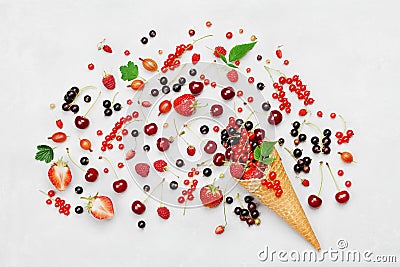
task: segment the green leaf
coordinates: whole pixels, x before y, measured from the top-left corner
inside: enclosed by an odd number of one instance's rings
[[[239,68],[235,65],[230,63],[226,64],[230,67],[235,68]]]
[[[261,161],[265,164],[270,164],[277,159],[275,158],[271,158],[269,157],[264,159]]]
[[[253,153],[254,155],[254,159],[258,161],[259,161],[259,160],[261,156],[261,150],[259,146],[257,146],[254,151]]]
[[[219,54],[219,56],[224,63],[228,64],[227,61],[226,57],[222,54],[221,53],[217,53]]]
[[[242,44],[234,46],[230,51],[229,56],[229,62],[233,62],[240,59],[247,54],[247,52],[251,50],[255,45],[258,42],[251,42],[253,43]]]
[[[122,74],[121,79],[125,81],[131,81],[137,78],[139,73],[138,70],[138,66],[136,65],[131,61],[129,61],[127,65],[120,66],[120,70],[121,74]]]
[[[54,153],[53,148],[49,147],[51,146],[43,145],[38,145],[37,147],[38,151],[35,156],[35,159],[40,161],[44,161],[47,163],[51,162],[52,161],[54,157]]]
[[[275,142],[264,141],[261,145],[261,156],[265,158],[269,156],[272,152],[274,148],[274,145],[278,142],[274,141]]]

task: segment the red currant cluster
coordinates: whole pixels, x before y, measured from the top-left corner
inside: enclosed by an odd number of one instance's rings
[[[272,171],[271,171],[267,177],[261,180],[261,184],[269,189],[273,189],[275,192],[275,196],[279,198],[280,197],[282,196],[283,192],[283,191],[280,185],[280,181],[276,179],[277,175],[276,172]]]
[[[283,89],[283,85],[289,85],[289,91],[296,93],[299,100],[303,100],[305,106],[311,105],[314,103],[314,99],[310,97],[310,91],[308,90],[306,85],[304,85],[298,75],[295,75],[291,78],[287,78],[283,76],[279,77],[279,83],[275,82],[272,86],[278,91],[272,94],[272,98],[277,99],[280,103],[279,110],[285,110],[287,114],[291,112],[291,104],[285,96],[287,96]]]
[[[68,216],[70,215],[70,211],[71,205],[66,203],[65,200],[61,199],[60,197],[56,197],[54,201],[54,207],[58,208],[60,214],[65,214],[63,215]],[[53,190],[49,190],[47,193],[41,192],[45,194],[49,197],[46,201],[47,206],[48,205],[52,205],[53,201],[53,197],[55,196],[55,191]]]
[[[347,130],[345,134],[343,132],[337,131],[335,135],[337,139],[337,143],[340,145],[344,143],[349,143],[350,139],[354,136],[354,134],[353,130]]]
[[[188,186],[188,189],[185,189],[181,191],[182,195],[178,197],[178,203],[182,204],[183,203],[185,202],[185,199],[189,201],[192,201],[194,198],[193,192],[196,190],[198,184],[198,180],[197,179],[193,179],[195,175],[196,176],[199,175],[200,172],[194,168],[193,167],[189,173],[188,171],[188,178],[192,178],[189,180],[190,179],[185,179],[184,181],[184,185]]]
[[[215,88],[217,84],[215,83],[217,82],[209,82],[211,81],[207,78],[206,77],[204,74],[201,74],[199,77],[203,82],[205,86],[208,86],[210,83],[212,87]]]
[[[138,112],[133,112],[132,115],[128,115],[125,117],[121,117],[119,121],[117,121],[109,134],[105,136],[104,141],[102,141],[101,151],[112,150],[113,146],[112,142],[115,138],[118,142],[122,142],[122,136],[124,136],[128,135],[128,130],[123,128],[124,124],[128,123],[128,122],[132,121],[133,118],[137,118],[139,116]],[[120,150],[124,149],[124,145],[125,144],[121,143],[117,146]]]
[[[174,54],[173,53],[169,54],[167,59],[164,62],[164,64],[162,68],[161,69],[162,72],[165,73],[169,70],[173,70],[178,67],[179,67],[181,63],[179,59],[183,54],[185,51],[189,50],[189,51],[193,49],[193,45],[192,44],[184,45],[186,44],[181,44],[178,46],[176,46],[176,50]]]

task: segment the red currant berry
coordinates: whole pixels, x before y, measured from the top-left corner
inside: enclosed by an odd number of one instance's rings
[[[347,180],[345,183],[345,186],[349,188],[349,186],[350,188],[352,184],[351,181]]]
[[[108,168],[104,168],[103,172],[107,174],[109,171],[109,169]]]
[[[322,111],[318,111],[317,114],[318,117],[322,117],[323,115]]]
[[[51,205],[52,204],[52,200],[51,199],[47,199],[46,202],[47,205]]]
[[[185,180],[184,181],[184,185],[189,185],[189,180],[187,179]]]
[[[204,80],[205,79],[205,75],[203,74],[201,74],[200,77],[201,80]]]
[[[307,114],[307,110],[306,109],[303,109],[299,110],[299,114],[298,112],[299,116],[305,116]]]
[[[183,196],[179,196],[181,197],[178,197],[178,203],[182,204],[182,202],[183,204],[185,200]]]
[[[189,194],[187,198],[190,202],[191,201],[194,199],[194,195],[193,194]]]
[[[247,67],[249,68],[246,68],[246,72],[249,73],[251,72],[251,68]]]
[[[254,78],[253,77],[249,77],[248,80],[249,83],[254,83]]]
[[[278,93],[273,93],[272,96],[273,99],[278,99]]]
[[[94,68],[94,64],[90,63],[88,66],[89,71],[90,70],[93,70]]]
[[[214,132],[219,132],[220,129],[219,126],[214,126],[213,129]]]
[[[284,65],[288,65],[289,64],[289,60],[284,60],[283,64],[284,62]]]
[[[117,166],[119,167],[117,168],[123,168],[124,166],[125,165],[121,162],[119,162]]]
[[[100,136],[104,133],[100,130],[97,130],[97,135]]]
[[[139,113],[136,111],[135,110],[132,114],[133,119],[134,118],[138,118],[139,117]]]
[[[343,133],[341,132],[336,132],[335,136],[338,138],[342,138],[343,137]]]
[[[187,195],[187,190],[182,190],[181,194],[182,192],[182,195],[185,195],[183,196]]]
[[[250,104],[251,103],[254,101],[254,98],[250,96],[250,98],[249,96],[247,100]]]
[[[54,197],[55,195],[55,191],[53,190],[49,190],[48,193],[49,198],[50,197]]]
[[[344,175],[344,171],[342,170],[338,170],[338,176],[343,176]]]
[[[122,132],[121,132],[123,136],[126,136],[128,134],[128,130],[127,129],[123,129]]]
[[[226,38],[229,39],[231,39],[233,36],[232,32],[227,32],[226,34]]]
[[[121,151],[122,150],[124,149],[124,144],[119,144],[118,147]]]
[[[243,91],[241,90],[239,90],[236,95],[239,97],[243,96]]]
[[[240,60],[237,60],[233,63],[237,66],[241,65],[240,64]]]
[[[343,143],[348,143],[349,141],[349,137],[348,136],[344,136],[342,139]]]
[[[333,113],[333,111],[330,115],[330,116],[332,119],[336,118],[336,113]]]
[[[240,106],[237,110],[239,113],[243,112],[243,110]]]
[[[131,99],[128,99],[127,102],[128,105],[131,105],[133,103]]]
[[[284,76],[280,76],[278,80],[280,84],[285,84],[286,82],[286,78]]]
[[[346,134],[348,137],[352,137],[354,134],[353,130],[348,130],[347,129]]]
[[[277,172],[271,171],[269,174],[269,179],[272,180],[276,179],[277,174],[275,173]]]
[[[192,171],[190,172],[188,172],[188,177],[193,177],[193,175],[194,175]]]

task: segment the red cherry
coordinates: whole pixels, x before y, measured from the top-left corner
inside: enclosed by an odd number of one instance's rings
[[[277,124],[281,123],[282,119],[282,113],[280,111],[276,110],[272,110],[270,113],[269,117],[268,118],[268,122],[272,125],[279,125]]]
[[[158,130],[158,129],[157,125],[155,123],[151,123],[146,125],[145,124],[144,131],[145,134],[150,136],[156,134]]]
[[[322,203],[322,199],[319,197],[315,195],[310,195],[308,198],[308,203],[311,207],[316,208],[320,207]]]
[[[208,154],[214,154],[217,149],[217,145],[215,141],[210,140],[205,144],[204,149],[204,151]]]
[[[349,199],[350,197],[349,193],[345,190],[343,190],[341,191],[337,193],[336,192],[335,198],[338,203],[342,204],[346,203]]]
[[[99,174],[97,170],[93,168],[89,168],[86,173],[85,176],[85,180],[89,182],[93,182],[97,180]]]
[[[169,149],[170,145],[170,143],[168,139],[164,137],[160,137],[162,138],[158,138],[157,143],[157,147],[159,151],[163,152]]]
[[[144,213],[146,209],[146,208],[145,204],[138,200],[137,200],[133,202],[131,208],[134,213],[139,215]]]
[[[115,192],[120,193],[124,192],[127,188],[128,185],[126,181],[127,180],[121,179],[118,180],[113,183],[113,188]]]
[[[225,159],[225,155],[221,153],[216,153],[213,158],[213,163],[217,166],[222,166],[224,163]]]
[[[235,92],[233,88],[229,86],[224,88],[221,91],[221,97],[225,100],[230,100],[235,96]]]
[[[77,116],[75,119],[75,126],[80,129],[85,129],[89,126],[90,122],[89,119],[83,116]]]
[[[201,82],[200,82],[193,81],[189,83],[189,89],[192,94],[196,96],[200,94],[201,94],[202,90],[203,92],[204,84]]]

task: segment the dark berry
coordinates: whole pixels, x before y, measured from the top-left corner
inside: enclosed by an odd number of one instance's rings
[[[306,165],[305,165],[301,168],[303,168],[303,172],[308,173],[310,172],[310,167]]]
[[[82,206],[76,206],[75,209],[75,213],[78,214],[82,214],[84,210]]]
[[[330,154],[331,150],[329,146],[323,146],[322,150],[323,154]]]
[[[245,196],[244,199],[245,203],[249,203],[253,201],[254,199],[254,197],[249,195]]]
[[[317,154],[321,152],[320,146],[318,145],[314,145],[312,149],[313,152]]]
[[[255,141],[251,143],[251,149],[253,150],[259,146],[258,142],[256,141]]]
[[[88,165],[89,163],[89,158],[87,157],[83,157],[80,159],[80,163],[83,165]]]
[[[297,148],[293,150],[293,154],[295,158],[300,158],[302,155],[302,150],[298,148]]]
[[[103,107],[106,108],[110,108],[111,106],[111,101],[109,100],[104,100],[103,103]]]
[[[76,91],[70,90],[69,90],[66,95],[68,98],[74,100],[77,95],[78,94],[74,92]]]
[[[331,130],[330,129],[326,129],[323,131],[323,135],[327,137],[331,136]]]
[[[206,134],[209,132],[209,127],[206,125],[202,125],[200,128],[200,132],[205,135]]]
[[[255,222],[255,220],[254,219],[250,217],[251,218],[247,218],[246,221],[246,222],[248,225],[249,226],[253,225]]]
[[[245,125],[245,129],[248,131],[252,130],[253,126],[253,123],[250,121],[246,121],[244,127]]]
[[[166,85],[168,83],[168,79],[165,77],[161,77],[160,80],[160,84],[162,85]]]
[[[190,69],[189,71],[189,75],[194,76],[198,73],[197,72],[196,69]]]
[[[69,104],[73,102],[73,99],[71,98],[66,94],[64,97],[64,101]]]
[[[301,122],[296,121],[292,123],[293,128],[295,129],[299,129],[301,124],[299,123]]]
[[[131,132],[132,137],[137,137],[139,135],[139,131],[135,129],[134,128]]]
[[[233,198],[229,196],[227,197],[226,198],[226,203],[228,204],[232,204],[233,202]]]
[[[250,214],[253,219],[255,219],[259,217],[259,211],[257,210],[252,210]]]
[[[171,93],[170,92],[170,87],[166,85],[165,84],[162,88],[162,92],[165,94]]]
[[[171,181],[169,185],[170,189],[175,190],[178,188],[178,182],[174,181]]]
[[[91,102],[91,96],[87,95],[85,95],[84,98],[84,102],[88,103]]]
[[[146,225],[145,221],[141,220],[138,222],[138,227],[142,229],[145,228]],[[143,38],[145,38],[144,36]]]
[[[238,118],[237,120],[236,118],[235,124],[239,127],[241,127],[244,122],[243,119]]]
[[[149,192],[150,190],[150,186],[148,185],[144,185],[143,188],[144,193],[145,192]]]
[[[155,97],[157,97],[159,94],[159,90],[155,89],[152,89],[151,91],[151,95]]]
[[[208,177],[212,175],[212,170],[209,168],[205,168],[203,171],[203,175],[206,177]]]
[[[245,209],[242,209],[240,215],[245,217],[249,216],[249,210]]]
[[[70,110],[75,114],[79,112],[79,106],[75,104],[73,104],[72,106],[71,104]]]
[[[107,108],[104,110],[104,115],[107,116],[111,116],[113,112],[111,109]]]
[[[257,89],[259,90],[263,90],[265,87],[264,83],[260,82],[257,84]]]
[[[297,161],[297,165],[300,165],[298,166],[303,167],[305,164],[303,159],[298,159]]]
[[[237,133],[235,128],[233,127],[232,127],[228,129],[228,134],[231,135],[231,136],[236,134]]]
[[[292,129],[290,132],[291,136],[293,137],[297,137],[298,135],[298,130],[296,129]]]
[[[78,87],[74,86],[75,87],[71,87],[70,91],[71,91],[75,92],[76,96],[78,94],[80,90],[79,89]]]
[[[148,42],[148,38],[146,37],[142,37],[141,40],[142,45],[143,44],[147,44]]]
[[[298,138],[300,142],[302,142],[306,141],[307,137],[305,134],[299,134]]]
[[[300,144],[300,142],[298,138],[295,138],[294,141],[294,143],[296,146]]]
[[[176,162],[176,166],[179,167],[179,168],[184,166],[185,165],[183,160],[181,159],[177,159]]]
[[[180,92],[181,90],[181,85],[177,83],[175,84],[174,84],[172,88],[174,92]]]
[[[309,166],[311,163],[312,159],[309,157],[304,157],[303,159],[304,165]]]
[[[261,61],[262,60],[262,56],[261,55],[257,55],[256,59],[259,61]]]
[[[184,85],[186,82],[186,78],[182,77],[180,77],[178,81],[178,82],[180,85]]]
[[[250,212],[257,209],[257,207],[255,203],[253,202],[249,202],[248,205],[248,209]]]
[[[76,186],[75,189],[75,193],[78,194],[82,194],[83,192],[83,188],[80,186]]]
[[[319,138],[317,136],[313,136],[311,139],[311,143],[314,145],[318,145],[319,141]]]
[[[113,109],[116,111],[120,111],[122,107],[120,103],[116,103],[113,105]]]
[[[279,138],[278,141],[279,145],[282,146],[283,146],[285,141],[284,138]]]
[[[70,107],[70,104],[68,103],[63,103],[62,106],[62,110],[65,111],[69,111]]]
[[[149,36],[153,38],[156,36],[156,31],[152,30],[149,32]]]
[[[262,104],[262,109],[265,111],[269,111],[271,108],[271,106],[269,102],[268,101],[263,103]]]
[[[241,207],[235,207],[234,212],[236,215],[240,215],[242,210]]]
[[[144,145],[143,148],[144,151],[146,152],[150,151],[150,146],[148,145]]]
[[[301,172],[303,168],[297,164],[295,164],[293,168],[296,173],[300,173]]]
[[[322,144],[325,146],[329,146],[331,143],[331,139],[327,136],[322,139]]]

